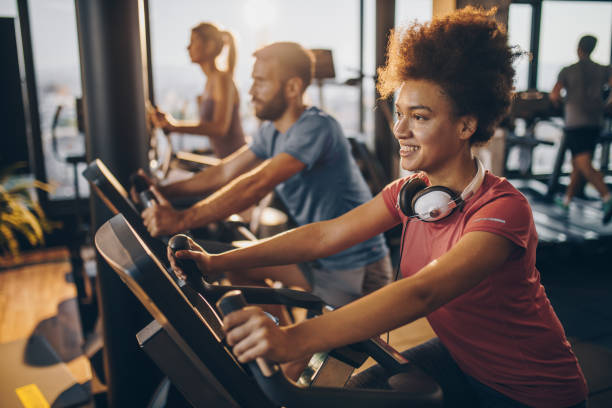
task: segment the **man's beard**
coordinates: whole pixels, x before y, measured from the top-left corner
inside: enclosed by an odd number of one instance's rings
[[[277,93],[273,97],[273,98],[263,105],[259,111],[256,109],[255,113],[257,117],[261,120],[268,120],[272,121],[276,120],[281,117],[287,108],[288,104],[283,92],[284,86],[281,86]]]

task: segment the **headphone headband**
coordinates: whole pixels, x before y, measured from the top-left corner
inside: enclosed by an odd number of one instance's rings
[[[462,201],[466,201],[479,189],[482,184],[484,180],[485,173],[485,169],[483,164],[480,159],[476,158],[475,159],[477,167],[477,172],[475,176],[466,187],[463,191],[460,196]]]
[[[476,157],[476,162],[477,170],[476,174],[460,195],[443,186],[427,186],[425,182],[417,176],[404,184],[399,192],[397,204],[400,209],[406,216],[420,219],[429,222],[441,220],[451,214],[455,208],[460,206],[466,201],[473,196],[483,183],[485,174],[484,164]]]

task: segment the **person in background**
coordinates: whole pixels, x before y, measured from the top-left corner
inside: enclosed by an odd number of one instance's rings
[[[590,35],[585,35],[579,41],[577,51],[579,62],[563,68],[558,75],[558,79],[550,95],[551,100],[557,107],[562,103],[561,90],[565,90],[566,94],[564,103],[565,131],[566,142],[572,156],[572,170],[569,184],[563,199],[555,199],[558,205],[567,210],[572,199],[585,180],[591,183],[596,188],[602,199],[603,216],[602,220],[605,225],[612,219],[612,196],[604,181],[602,173],[594,169],[592,165],[592,160],[597,140],[601,136],[604,110],[612,108],[612,94],[605,100],[603,96],[605,84],[612,86],[612,67],[601,65],[591,60],[590,56],[596,45],[597,39]]]
[[[146,209],[142,214],[145,225],[153,236],[168,235],[206,225],[242,211],[273,191],[283,203],[293,221],[299,225],[335,218],[368,201],[372,195],[352,155],[350,146],[339,123],[330,115],[304,102],[304,93],[312,79],[314,60],[311,52],[294,42],[276,42],[254,52],[255,60],[252,73],[253,82],[250,92],[257,117],[264,121],[249,146],[243,147],[216,165],[207,168],[186,180],[154,188],[159,204]],[[292,273],[284,271],[270,275],[269,270],[232,271],[226,275],[233,284],[261,285],[267,278],[311,291],[332,306],[340,306],[389,283],[392,273],[389,252],[382,235],[375,235],[332,256],[325,256],[303,263]],[[191,207],[180,211],[173,208],[165,198],[206,193],[215,192]]]
[[[193,121],[177,120],[167,113],[155,108],[151,115],[152,123],[168,132],[174,132],[200,135],[209,137],[212,150],[216,157],[221,158],[226,157],[241,147],[246,143],[241,123],[239,110],[240,100],[238,91],[233,79],[233,75],[236,63],[236,49],[234,39],[230,32],[220,30],[216,25],[203,21],[191,30],[190,42],[187,48],[192,62],[199,65],[207,79],[203,93],[198,97],[199,113],[199,120]],[[227,46],[227,68],[222,71],[217,65],[217,58],[222,51]]]
[[[446,407],[585,407],[588,390],[583,373],[546,294],[535,265],[538,239],[532,213],[526,198],[506,180],[487,172],[472,154],[472,147],[487,142],[510,105],[516,54],[508,44],[508,37],[489,12],[468,7],[424,24],[415,23],[390,36],[387,65],[379,71],[378,89],[384,99],[399,89],[396,102],[397,120],[394,127],[402,168],[416,173],[393,182],[372,200],[335,219],[306,225],[247,247],[212,256],[202,251],[178,251],[177,258],[194,260],[203,273],[240,268],[300,262],[332,255],[402,223],[403,227],[400,269],[403,278],[336,310],[296,324],[278,327],[256,307],[248,307],[225,316],[226,340],[241,363],[260,357],[280,363],[365,340],[425,316],[438,337],[403,353],[405,357],[435,379],[443,390]],[[392,374],[377,365],[351,378],[350,386],[391,388],[386,380]]]

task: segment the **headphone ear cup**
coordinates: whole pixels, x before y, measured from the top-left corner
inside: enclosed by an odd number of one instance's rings
[[[398,206],[404,215],[410,217],[415,215],[412,205],[413,199],[417,193],[425,189],[427,185],[424,180],[418,177],[414,177],[406,182],[402,187],[398,195]]]
[[[412,208],[416,216],[423,221],[430,222],[434,222],[443,219],[452,213],[460,197],[453,191],[443,186],[431,186],[416,193],[412,200]]]

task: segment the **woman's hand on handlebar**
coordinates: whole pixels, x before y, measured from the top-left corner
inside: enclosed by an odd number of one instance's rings
[[[172,268],[178,277],[186,281],[187,276],[177,265],[177,259],[192,260],[195,262],[199,270],[203,275],[210,272],[210,255],[200,246],[190,238],[189,239],[190,250],[180,250],[176,252],[176,258],[169,246],[167,250],[167,255]]]
[[[154,110],[150,115],[151,120],[155,126],[155,127],[163,129],[168,131],[172,131],[175,126],[174,122],[174,118],[169,114],[163,112],[158,109]]]
[[[258,307],[247,307],[227,315],[223,320],[227,343],[233,347],[233,352],[240,362],[245,363],[261,357],[274,362],[281,363],[298,360],[308,354],[301,351],[299,338],[294,339],[292,335],[291,326],[280,327]]]

